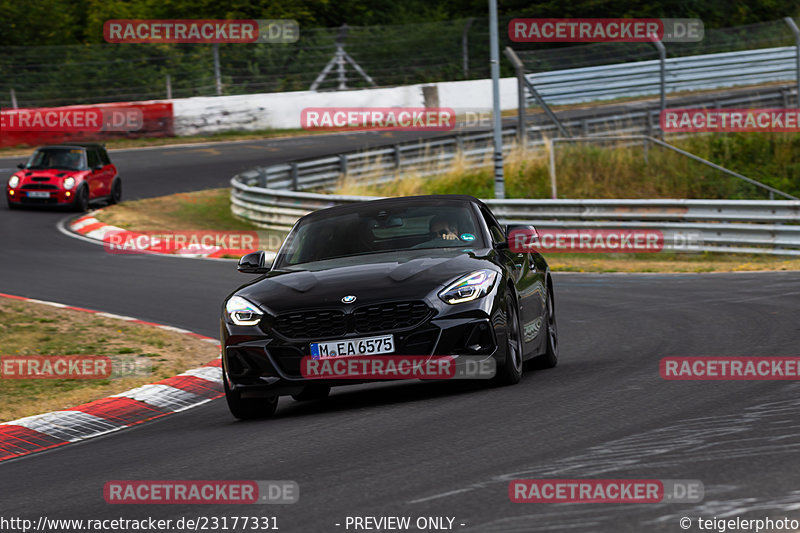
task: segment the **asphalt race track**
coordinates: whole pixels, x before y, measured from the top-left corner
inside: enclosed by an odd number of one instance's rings
[[[526,373],[519,385],[500,389],[460,383],[397,383],[337,389],[325,404],[301,404],[283,398],[275,420],[235,422],[222,399],[124,431],[0,464],[0,515],[28,518],[172,518],[207,516],[275,516],[281,532],[343,532],[346,516],[442,516],[455,518],[453,531],[488,532],[559,531],[680,531],[680,517],[800,518],[800,386],[790,381],[662,381],[658,362],[664,356],[798,356],[800,272],[674,275],[559,274],[554,276],[562,355],[556,369]],[[67,237],[55,229],[65,212],[0,210],[0,292],[67,303],[183,327],[212,337],[218,334],[218,310],[223,298],[247,277],[236,272],[233,262],[108,254],[99,246]],[[125,199],[227,185],[231,174],[255,165],[360,145],[381,136],[349,135],[111,152],[125,182]],[[289,506],[109,505],[102,499],[105,481],[127,479],[296,480],[300,487],[300,502]],[[705,485],[705,501],[693,504],[512,504],[508,497],[508,481],[522,478],[696,479]],[[5,178],[19,158],[0,160],[0,176]]]

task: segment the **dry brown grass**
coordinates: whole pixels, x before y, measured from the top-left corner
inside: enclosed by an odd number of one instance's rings
[[[84,312],[57,308],[51,306],[2,298],[0,302],[0,356],[31,355],[119,355],[145,358],[152,366],[152,375],[114,379],[32,380],[0,379],[0,421],[7,421],[44,412],[69,408],[172,376],[215,360],[219,352],[219,346],[188,335]]]

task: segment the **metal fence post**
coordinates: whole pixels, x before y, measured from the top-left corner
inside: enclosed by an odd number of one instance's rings
[[[296,162],[290,163],[291,168],[290,174],[291,176],[292,188],[293,192],[298,190],[298,168]]]
[[[213,57],[214,71],[215,84],[216,88],[216,95],[221,97],[222,93],[222,85],[220,68],[219,51],[219,44],[215,42],[212,46]]]
[[[463,30],[462,35],[462,43],[463,75],[465,79],[468,78],[469,70],[468,47],[468,33],[471,26],[475,18],[470,17],[467,21]]]
[[[557,127],[563,137],[571,137],[570,133],[566,130],[547,104],[530,81],[524,75],[524,65],[515,52],[509,47],[505,47],[504,52],[507,57],[512,63],[516,70],[518,67],[523,74],[522,79],[525,85],[540,105],[547,116]]]
[[[167,100],[172,99],[172,91],[171,78],[170,74],[166,74],[166,96]]]
[[[662,115],[666,108],[666,64],[666,49],[662,42],[654,38],[653,42],[654,46],[658,49],[660,61],[660,111]],[[663,132],[659,127],[659,134],[663,139]]]
[[[401,167],[401,150],[399,145],[394,145],[394,150],[395,168],[398,169]]]
[[[794,21],[791,17],[785,17],[784,20],[790,27],[795,37],[796,49],[796,75],[797,97],[798,107],[800,107],[800,30]]]
[[[12,87],[10,90],[10,92],[11,104],[12,108],[17,109],[18,107],[15,91]]]
[[[348,171],[348,164],[347,155],[345,154],[340,154],[339,157],[339,161],[340,173],[343,177],[347,175]]]
[[[548,151],[549,159],[549,169],[551,184],[551,199],[557,199],[557,191],[556,170],[555,147],[555,139],[548,139],[545,141],[545,145]]]
[[[494,194],[496,199],[505,199],[505,187],[503,161],[502,124],[499,83],[499,46],[497,0],[489,0],[490,50],[490,67],[492,83],[493,123],[494,167]]]
[[[526,144],[526,118],[525,116],[526,110],[525,86],[526,87],[524,72],[524,65],[518,57],[510,47],[505,47],[504,53],[514,67],[518,83],[518,126],[517,131],[520,144],[524,147]]]

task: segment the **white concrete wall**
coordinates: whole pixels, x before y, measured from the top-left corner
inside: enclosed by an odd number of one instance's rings
[[[459,115],[462,111],[487,110],[492,110],[492,88],[490,79],[437,83],[440,106],[454,108]],[[501,110],[517,109],[517,78],[500,78],[500,100]]]
[[[304,91],[217,97],[197,97],[173,100],[175,133],[180,136],[213,133],[232,130],[299,129],[301,112],[304,108],[313,107],[424,107],[423,84],[402,87],[320,92]],[[467,110],[491,110],[491,80],[472,80],[468,81],[436,83],[440,107],[451,107],[460,115]],[[501,79],[501,108],[515,110],[517,101],[516,78]]]

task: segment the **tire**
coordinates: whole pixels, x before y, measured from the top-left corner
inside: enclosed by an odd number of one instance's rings
[[[331,387],[326,385],[306,385],[301,393],[292,395],[292,398],[296,401],[301,402],[322,400],[328,397]]]
[[[80,212],[84,212],[88,211],[89,207],[89,195],[87,186],[83,186],[78,189],[74,200],[72,206],[73,211]]]
[[[9,210],[15,210],[20,208],[21,207],[17,204],[10,202],[12,201],[7,201],[7,206]]]
[[[109,197],[108,204],[111,205],[117,204],[121,201],[122,191],[121,179],[117,178],[113,180],[111,187],[111,192]]]
[[[514,301],[513,296],[509,294],[506,298],[506,360],[502,366],[498,366],[496,375],[493,381],[497,385],[510,385],[517,384],[521,379],[523,368],[523,347],[521,339],[519,319],[518,311]]]
[[[533,367],[539,369],[547,369],[557,366],[558,360],[559,349],[557,327],[553,294],[552,287],[548,287],[546,307],[546,351],[532,360]]]
[[[279,398],[276,396],[268,398],[250,398],[242,399],[237,391],[231,391],[228,386],[227,378],[223,375],[223,383],[227,404],[232,415],[239,419],[246,420],[268,418],[275,414],[277,407]]]

